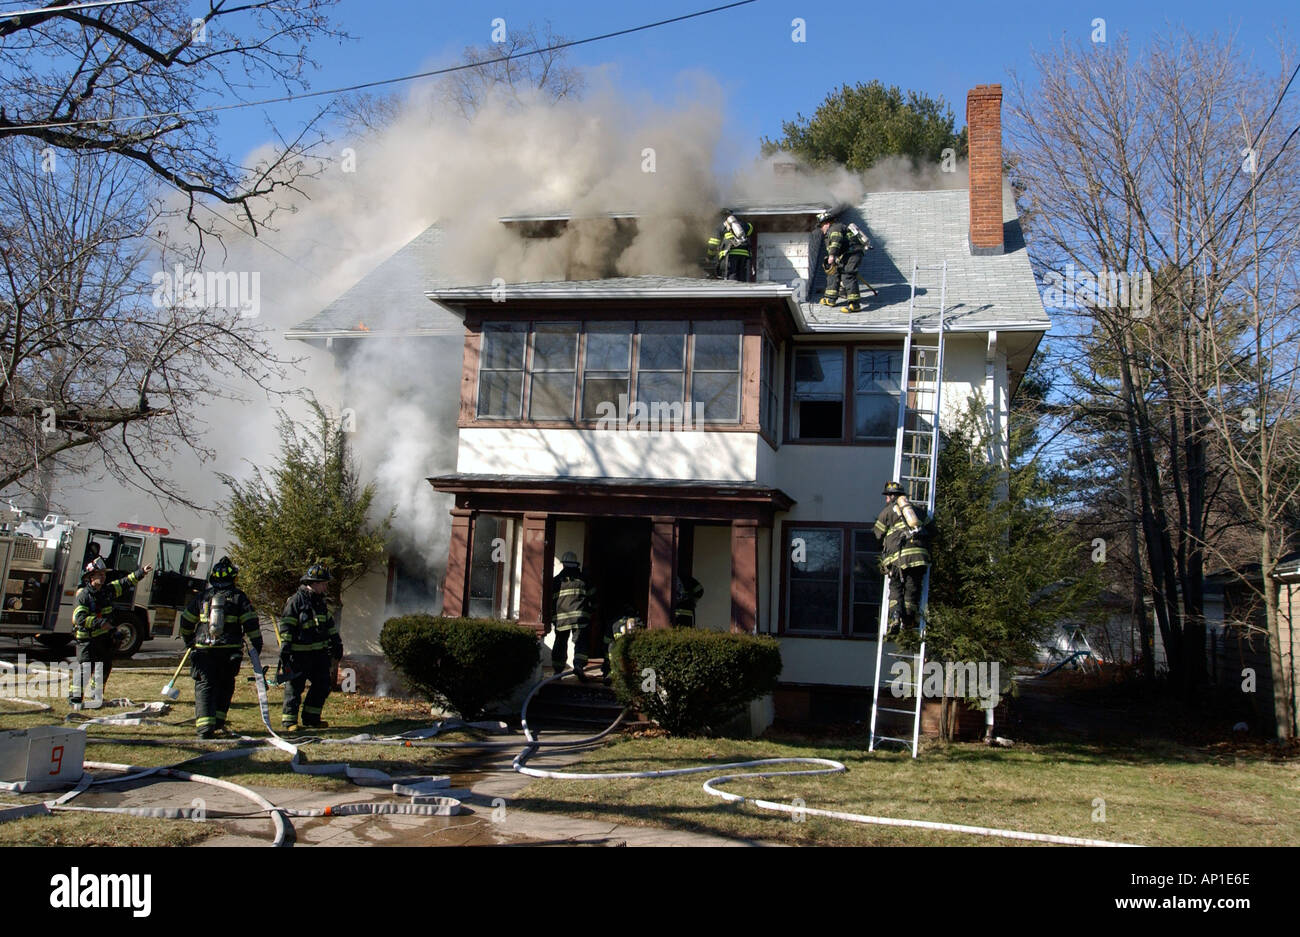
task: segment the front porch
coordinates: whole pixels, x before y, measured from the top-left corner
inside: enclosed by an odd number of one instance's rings
[[[551,600],[551,582],[559,567],[557,558],[573,550],[598,590],[599,606],[590,636],[592,657],[603,656],[602,627],[631,608],[653,629],[672,625],[675,579],[696,578],[706,590],[697,612],[698,626],[752,634],[761,629],[763,591],[774,512],[788,510],[794,501],[782,491],[750,482],[691,482],[651,479],[559,478],[455,474],[428,479],[435,489],[455,496],[442,614],[515,619],[543,634]]]

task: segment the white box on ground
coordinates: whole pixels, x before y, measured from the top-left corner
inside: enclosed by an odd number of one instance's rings
[[[0,781],[21,785],[21,790],[35,792],[58,789],[76,783],[83,776],[86,739],[85,730],[59,726],[39,726],[28,729],[0,731]]]

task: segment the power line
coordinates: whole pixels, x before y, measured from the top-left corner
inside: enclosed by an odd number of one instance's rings
[[[9,128],[16,130],[54,129],[66,127],[88,126],[171,117],[180,117],[331,96],[452,73],[588,44],[652,29],[751,4],[757,0],[738,0],[732,3],[642,25],[486,60],[337,88],[282,96],[255,101],[215,105],[183,110],[116,117],[96,118],[59,122],[24,124]]]
[[[49,13],[57,13],[85,9],[133,4],[144,2],[146,0],[93,0],[93,2],[86,2],[61,6],[54,6],[10,12],[0,12],[0,19],[15,19],[25,16]]]

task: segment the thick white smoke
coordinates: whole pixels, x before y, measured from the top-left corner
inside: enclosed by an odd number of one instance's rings
[[[445,563],[448,498],[435,495],[425,478],[455,469],[455,425],[463,342],[459,339],[339,341],[354,350],[345,358],[282,338],[284,331],[315,315],[434,222],[444,231],[441,278],[460,285],[641,274],[698,275],[703,243],[725,201],[855,202],[867,190],[965,187],[966,171],[914,173],[904,160],[888,161],[864,177],[842,170],[777,172],[774,164],[790,157],[754,158],[738,172],[718,172],[720,154],[732,161],[734,142],[724,139],[726,97],[711,79],[697,77],[676,106],[660,107],[599,88],[580,101],[487,102],[471,123],[441,106],[436,91],[416,91],[384,129],[338,139],[320,177],[307,182],[258,240],[230,231],[226,254],[209,253],[206,268],[261,273],[261,318],[278,353],[303,358],[289,383],[307,389],[334,411],[355,409],[354,451],[378,489],[377,516],[395,508],[392,548],[411,566],[435,576]],[[263,465],[277,453],[274,408],[286,402],[254,387],[241,388],[246,405],[208,408],[204,439],[219,452],[215,463],[203,466],[181,452],[171,469],[194,499],[213,505],[226,495],[214,472],[246,477],[250,462]],[[112,515],[159,514],[185,534],[222,542],[219,521],[155,504],[143,495],[104,492]],[[525,238],[498,221],[499,216],[548,211],[586,215],[554,239]],[[81,499],[72,507],[109,521],[101,499]],[[636,225],[619,224],[602,217],[608,211],[636,212]],[[393,284],[419,292],[422,284]]]

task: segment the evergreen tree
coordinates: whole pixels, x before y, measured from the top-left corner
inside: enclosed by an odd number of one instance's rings
[[[240,585],[258,607],[276,614],[298,585],[301,575],[313,563],[324,563],[330,570],[329,596],[332,602],[339,605],[342,587],[362,577],[382,555],[392,513],[376,524],[369,519],[375,492],[374,484],[361,487],[342,426],[314,399],[311,404],[315,418],[308,429],[300,426],[281,410],[279,417],[281,451],[277,464],[266,475],[258,468],[246,482],[222,474],[221,479],[232,493],[226,504],[233,541],[229,553],[240,569]]]
[[[955,427],[943,434],[936,481],[937,499],[935,534],[930,544],[932,567],[926,618],[927,659],[935,661],[999,663],[1005,687],[1015,665],[1034,661],[1039,646],[1065,621],[1080,618],[1101,590],[1100,566],[1090,561],[1090,542],[1068,518],[1061,518],[1055,505],[1065,480],[1044,470],[1038,461],[1027,457],[1038,434],[1037,406],[1046,397],[1046,384],[1031,371],[1022,381],[1019,411],[1013,413],[1009,429],[1009,461],[990,457],[990,439],[983,400],[977,393]],[[915,632],[904,634],[899,643],[915,650]],[[948,710],[943,721],[947,735],[956,714]]]
[[[845,85],[828,95],[810,118],[798,114],[795,121],[783,121],[781,139],[762,141],[765,155],[780,150],[790,151],[814,163],[836,162],[855,172],[865,171],[885,155],[902,155],[910,158],[914,166],[940,162],[944,149],[952,147],[957,157],[965,157],[967,150],[967,130],[954,134],[954,116],[945,102],[914,91],[904,92],[896,86],[886,87],[877,80],[867,84]]]

